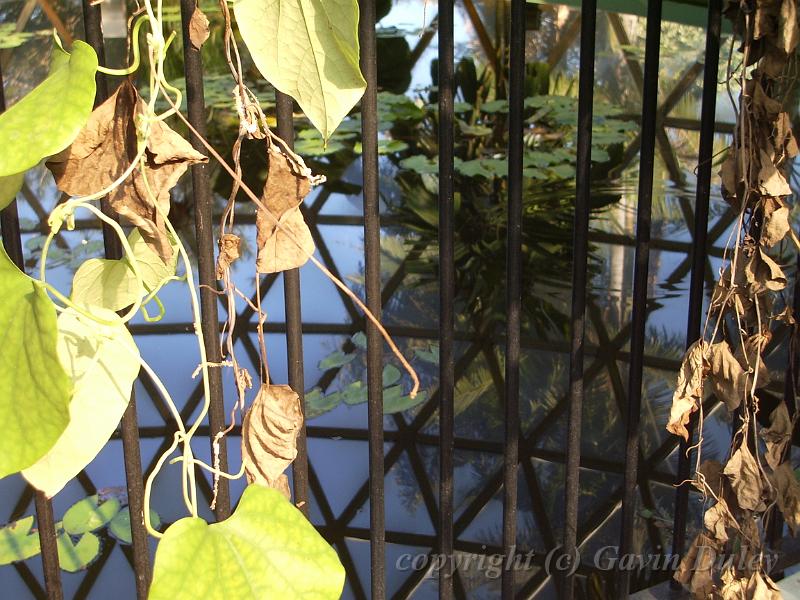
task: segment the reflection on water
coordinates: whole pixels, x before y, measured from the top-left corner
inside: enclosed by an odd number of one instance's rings
[[[530,15],[525,192],[525,313],[521,367],[521,428],[525,435],[520,472],[518,549],[542,556],[558,544],[562,534],[570,288],[577,39],[568,40],[576,11],[544,7]],[[455,489],[457,549],[466,556],[496,552],[501,545],[503,409],[502,405],[505,205],[503,80],[485,68],[486,58],[467,14],[457,9],[456,38],[459,65],[457,261],[458,279]],[[583,419],[580,524],[581,551],[588,567],[597,548],[618,543],[627,380],[627,329],[630,319],[637,187],[636,156],[624,151],[636,137],[639,106],[635,63],[642,58],[644,19],[603,14],[598,20],[597,99],[586,392]],[[384,303],[384,320],[420,375],[423,389],[434,399],[437,382],[436,195],[436,91],[431,78],[436,40],[423,49],[424,31],[436,17],[429,2],[400,0],[381,22],[382,85],[381,107],[382,281],[392,291]],[[684,347],[688,281],[697,132],[667,128],[658,155],[648,293],[650,297],[641,426],[641,493],[636,540],[643,552],[670,547],[676,440],[665,432],[675,370]],[[344,597],[363,597],[369,578],[369,506],[363,487],[367,479],[366,404],[342,401],[310,421],[311,514],[358,572],[350,573]],[[416,587],[407,583],[413,572],[396,567],[402,554],[428,552],[435,540],[438,465],[436,405],[429,402],[386,417],[387,579],[390,593],[403,589],[420,598],[436,598],[436,579],[431,571]],[[310,195],[305,205],[321,258],[362,292],[363,264],[358,115],[354,114],[326,146],[298,119],[298,147],[329,181]],[[364,356],[349,341],[363,326],[350,303],[312,266],[301,271],[306,389],[330,395],[365,377]],[[189,377],[197,363],[185,290],[173,283],[162,292],[170,334],[137,319],[133,325],[144,357],[160,372],[170,392],[192,410],[196,382]],[[229,149],[237,131],[227,103],[229,86],[217,31],[205,46],[211,136],[219,147]],[[702,30],[665,24],[661,78],[664,96],[702,48]],[[121,444],[115,439],[86,470],[89,479],[74,482],[54,500],[56,516],[85,494],[90,480],[98,487],[122,484]],[[42,241],[36,224],[58,199],[50,178],[37,169],[27,177],[29,202],[20,206],[32,268]],[[276,382],[286,381],[283,293],[279,276],[264,289],[270,372]],[[50,282],[67,292],[77,262],[69,257],[99,255],[100,232],[90,229],[63,233]],[[12,101],[44,74],[34,63],[46,63],[47,41],[35,37],[13,53],[6,75],[6,93]],[[136,384],[145,466],[157,455],[165,416],[145,385]],[[133,579],[119,548],[112,551],[89,597],[133,598]],[[154,506],[168,523],[183,516],[177,497],[178,468],[167,468],[156,484]],[[460,578],[469,598],[498,598],[499,579],[466,561]],[[717,269],[730,222],[725,205],[715,195],[711,209],[712,247],[709,274]],[[727,450],[729,423],[717,412],[706,416],[705,458],[721,458]],[[516,578],[539,598],[558,597],[539,560]],[[267,165],[255,144],[245,144],[242,161],[247,183],[262,186]],[[176,192],[172,211],[177,223],[191,237],[191,199],[186,185]],[[235,344],[241,363],[255,374],[254,320]],[[251,241],[232,274],[237,287],[251,291],[255,274],[245,263],[256,254]],[[699,119],[699,81],[693,82],[673,115]],[[5,520],[23,488],[19,477],[0,481]],[[1,568],[0,581],[13,599],[29,597],[13,568]],[[254,239],[252,209],[241,203],[238,230],[244,241]],[[339,349],[357,355],[342,368],[327,369],[319,363]],[[220,209],[231,182],[211,169]],[[496,32],[496,5],[478,6],[488,31]],[[21,2],[8,2],[0,10],[4,23],[11,19]],[[80,585],[81,575],[64,575],[67,596]],[[177,79],[181,71],[180,52],[172,56],[168,72]],[[79,7],[56,1],[73,24]],[[256,90],[268,110],[274,97],[264,85]],[[231,438],[232,470],[238,468],[238,438]],[[226,371],[227,404],[233,404],[233,381]],[[691,502],[693,528],[698,525],[699,503]],[[196,444],[198,457],[210,460],[206,444]],[[591,588],[610,592],[601,577]],[[35,68],[19,67],[24,52]],[[36,558],[27,565],[40,576]],[[716,150],[728,142],[719,135]]]

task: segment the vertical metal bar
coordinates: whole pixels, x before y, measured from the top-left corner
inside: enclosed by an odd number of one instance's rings
[[[453,481],[454,463],[453,459],[454,437],[454,355],[453,350],[455,277],[454,268],[454,96],[454,0],[438,0],[439,23],[438,42],[438,76],[439,110],[438,150],[439,166],[439,303],[439,331],[440,353],[439,378],[440,479],[439,494],[439,518],[437,534],[437,544],[444,560],[439,571],[439,597],[444,600],[451,600],[453,596]]]
[[[299,268],[283,272],[284,298],[286,321],[286,336],[289,386],[300,396],[301,411],[305,412],[304,401],[304,392],[305,386],[303,356],[303,339]],[[294,501],[303,514],[308,516],[309,507],[308,478],[308,462],[306,425],[305,420],[297,439],[297,456],[292,464]],[[276,91],[276,105],[277,133],[291,149],[294,145],[293,104],[292,97]]]
[[[202,324],[207,360],[217,364],[222,360],[219,333],[218,299],[214,291],[216,284],[213,232],[213,199],[209,183],[208,164],[196,164],[191,167],[192,187],[195,211],[195,226],[198,248],[198,276],[200,287]],[[204,97],[202,57],[199,50],[192,45],[189,32],[189,24],[197,4],[196,0],[181,0],[181,9],[184,61],[184,70],[186,81],[188,120],[201,136],[207,137]],[[225,416],[221,369],[208,369],[210,394],[209,417],[210,431],[209,436],[213,444],[216,434],[225,429]],[[229,483],[227,479],[219,478],[215,517],[221,521],[231,515]],[[219,439],[219,452],[220,470],[228,471],[226,438]],[[201,142],[195,135],[190,133],[189,139],[193,147],[200,152],[206,151]]]
[[[367,308],[379,319],[382,311],[381,301],[380,234],[377,93],[377,58],[375,24],[376,15],[375,0],[359,0],[360,12],[359,32],[361,53],[360,62],[362,72],[367,82],[367,88],[361,102],[364,233],[365,280]],[[383,341],[376,327],[368,320],[366,329],[367,341],[368,429],[369,435],[370,511],[370,535],[371,599],[385,599],[385,531],[384,474],[383,389],[382,378],[383,356]]]
[[[707,250],[709,204],[711,185],[715,116],[720,45],[722,0],[710,0],[709,4],[705,53],[696,195],[691,263],[691,272],[686,342],[687,348],[701,337],[701,332]],[[685,548],[689,492],[689,485],[685,483],[690,477],[691,457],[687,453],[691,443],[681,440],[679,448],[677,473],[675,483],[677,487],[675,505],[672,554],[681,556]],[[696,420],[693,416],[688,426],[689,440],[693,436]],[[676,589],[682,587],[673,579],[672,584]]]
[[[639,429],[642,389],[644,344],[647,313],[647,285],[648,281],[652,199],[654,171],[657,109],[658,99],[658,76],[662,7],[662,0],[648,0],[642,115],[642,142],[640,154],[639,180],[633,292],[632,321],[626,426],[626,448],[622,507],[621,556],[633,553],[633,533],[637,494],[639,443]],[[629,572],[620,570],[618,574],[617,598],[627,598],[629,593]]]
[[[125,468],[131,526],[134,572],[137,600],[146,600],[150,581],[150,561],[146,529],[144,525],[144,481],[142,468],[135,393],[132,391],[130,399],[122,418],[120,428],[123,447],[123,459]],[[102,17],[100,5],[91,5],[88,0],[83,0],[82,5],[86,39],[96,52],[100,65],[105,63],[105,53],[102,29]],[[113,229],[108,224],[103,223],[104,254],[107,259],[120,259],[124,255],[121,242]],[[95,107],[108,99],[108,83],[105,75],[98,72],[96,76],[96,88]],[[115,219],[116,215],[107,198],[102,198],[100,203],[103,213]]]
[[[121,434],[130,514],[136,591],[138,600],[146,600],[150,579],[150,565],[146,531],[144,525],[144,492],[135,394],[132,392],[121,422]],[[88,1],[84,0],[83,5],[84,28],[87,41],[94,49],[101,64],[105,63],[105,53],[102,29],[102,18],[100,5],[92,6]],[[123,254],[121,242],[111,227],[103,223],[104,254],[107,259],[120,259]],[[98,72],[96,76],[96,88],[95,107],[108,99],[108,83],[106,77]],[[113,218],[115,214],[106,197],[100,201],[102,211]]]
[[[590,180],[593,110],[597,0],[583,0],[581,8],[577,151],[576,188],[576,200],[574,221],[571,326],[569,411],[565,473],[565,506],[563,547],[565,555],[571,560],[577,560],[578,505],[580,496],[579,471],[581,444],[582,410],[584,395],[584,357],[589,225],[591,192]],[[562,591],[564,600],[571,600],[574,596],[574,569],[564,569]]]
[[[523,157],[523,122],[525,66],[525,0],[511,0],[510,37],[508,149],[508,208],[506,270],[506,333],[504,455],[503,551],[506,565],[512,565],[516,544],[518,468],[519,462],[519,376],[522,248],[521,235],[522,231]],[[514,600],[514,568],[504,568],[502,576],[502,599]]]
[[[63,598],[53,512],[51,502],[44,493],[37,490],[34,497],[40,543],[45,586],[48,599],[53,600],[59,600]],[[0,212],[0,231],[4,248],[9,257],[20,270],[24,271],[24,260],[16,200],[14,200]],[[0,65],[0,114],[6,109],[3,85],[2,67]]]

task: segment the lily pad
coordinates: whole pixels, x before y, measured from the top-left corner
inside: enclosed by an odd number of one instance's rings
[[[322,600],[339,598],[342,591],[345,573],[336,553],[302,514],[276,490],[251,484],[245,490],[233,515],[224,521],[210,525],[200,518],[192,517],[182,519],[168,528],[156,551],[153,580],[148,600],[196,600],[200,598],[232,598],[243,600],[316,598]]]
[[[92,533],[85,533],[75,542],[66,532],[61,532],[57,538],[57,544],[59,564],[62,569],[73,573],[85,569],[99,556],[100,550],[100,542],[97,536]]]
[[[73,535],[94,531],[108,524],[120,511],[120,503],[118,499],[112,497],[105,501],[101,501],[97,495],[93,495],[79,501],[71,506],[63,516],[63,526],[66,532]]]
[[[318,364],[318,368],[323,371],[341,367],[350,363],[356,358],[356,354],[350,354],[339,351],[335,351],[323,359]]]
[[[39,537],[37,532],[32,532],[34,518],[32,515],[12,523],[0,529],[0,565],[5,565],[26,559],[36,555],[40,552],[40,546]]]
[[[108,526],[108,531],[119,541],[125,544],[132,544],[131,524],[130,517],[129,507],[125,507],[117,513],[110,522]],[[161,525],[160,517],[155,511],[150,509],[150,517],[151,525],[157,530]]]

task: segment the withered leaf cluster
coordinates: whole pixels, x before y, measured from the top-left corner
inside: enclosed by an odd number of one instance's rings
[[[688,422],[711,393],[737,418],[729,456],[724,464],[710,460],[699,465],[693,483],[707,500],[702,529],[683,558],[675,577],[697,598],[728,599],[776,599],[781,597],[764,564],[764,515],[776,504],[793,533],[800,527],[800,485],[787,457],[795,425],[784,402],[778,402],[759,429],[758,411],[764,416],[760,390],[771,382],[765,359],[765,351],[773,337],[769,323],[796,326],[790,307],[774,315],[773,306],[776,295],[787,287],[787,275],[769,251],[792,234],[787,197],[792,193],[786,174],[793,158],[800,153],[783,101],[785,82],[800,41],[797,0],[728,0],[725,12],[733,20],[747,65],[756,65],[747,78],[739,102],[737,134],[720,171],[723,197],[745,217],[735,250],[729,254],[729,263],[716,285],[709,308],[710,316],[721,325],[710,341],[701,339],[688,349],[681,366],[667,430],[689,440]],[[735,555],[738,560],[726,562],[717,559]]]
[[[135,87],[126,79],[110,97],[93,111],[87,123],[70,147],[50,159],[46,164],[53,173],[58,189],[72,196],[82,196],[101,192],[121,177],[136,159],[139,147],[140,125],[146,108]],[[166,264],[173,254],[163,216],[168,214],[170,209],[170,192],[189,165],[207,161],[206,157],[194,150],[190,144],[162,121],[156,119],[150,123],[141,164],[137,164],[129,176],[108,194],[108,200],[117,214],[140,229],[143,237]]]

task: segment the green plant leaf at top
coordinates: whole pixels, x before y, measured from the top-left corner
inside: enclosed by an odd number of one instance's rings
[[[21,189],[24,182],[24,172],[21,172],[4,177],[0,177],[0,209],[6,208],[15,198],[17,194]]]
[[[57,69],[27,95],[0,115],[0,140],[6,142],[0,150],[0,177],[21,173],[37,164],[42,159],[61,151],[71,143],[86,122],[92,110],[95,96],[95,75],[98,65],[97,55],[89,45],[75,40],[69,62]]]
[[[293,97],[326,141],[364,93],[366,84],[359,67],[358,20],[359,16],[357,0],[240,0],[234,4],[234,11],[241,35],[259,71],[276,89]]]
[[[44,455],[55,443],[66,427],[69,419],[68,408],[71,396],[70,382],[59,360],[56,348],[57,336],[56,310],[41,285],[20,271],[0,247],[0,330],[4,333],[0,347],[0,422],[4,428],[0,439],[0,478],[28,467]]]
[[[75,535],[97,530],[107,524],[119,513],[121,506],[119,499],[112,497],[104,501],[96,494],[79,501],[71,506],[63,516],[63,526],[65,531],[70,534]]]
[[[156,553],[153,579],[148,600],[196,600],[200,598],[233,598],[237,600],[292,599],[316,600],[339,599],[342,590],[345,573],[336,553],[302,514],[279,491],[251,484],[245,490],[233,515],[224,521],[210,525],[198,517],[185,518],[172,525],[161,540]]]
[[[31,531],[35,519],[32,515],[12,523],[0,529],[0,565],[5,565],[26,559],[36,555],[40,552],[40,543],[38,533]]]
[[[59,491],[90,462],[95,458],[116,428],[128,404],[133,383],[138,374],[140,365],[138,348],[121,320],[113,311],[92,309],[98,316],[115,324],[107,325],[96,322],[70,308],[64,311],[58,318],[58,351],[60,360],[73,380],[75,391],[69,407],[70,423],[53,447],[37,462],[23,471],[24,477],[35,487],[51,497]]]

